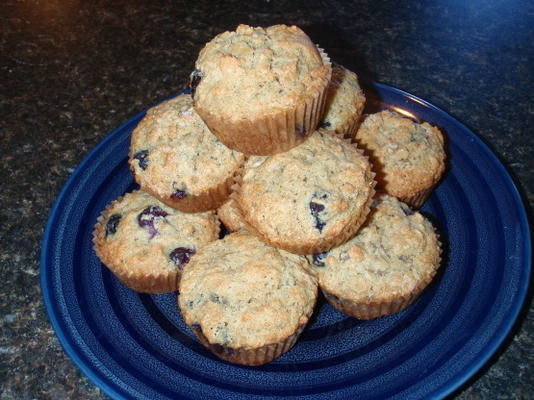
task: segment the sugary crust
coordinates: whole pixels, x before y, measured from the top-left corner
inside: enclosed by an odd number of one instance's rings
[[[217,214],[219,218],[227,229],[227,230],[231,232],[235,232],[246,227],[240,212],[236,203],[234,199],[230,198],[221,206],[217,210]]]
[[[218,355],[234,355],[245,352],[249,361],[255,351],[265,352],[269,348],[275,347],[287,350],[293,343],[312,313],[317,294],[317,281],[309,269],[307,260],[303,257],[270,247],[245,231],[240,231],[229,235],[202,248],[184,269],[180,285],[178,303],[184,320],[211,350],[224,348],[232,351],[213,351]],[[279,357],[278,351],[273,349],[269,352]],[[230,357],[229,361],[240,362]]]
[[[286,151],[304,141],[316,128],[324,109],[327,88],[331,75],[331,62],[324,51],[316,47],[299,28],[279,25],[263,29],[240,25],[235,32],[226,32],[213,39],[201,52],[196,65],[200,80],[194,94],[195,109],[216,136],[227,146],[249,155],[269,155]]]
[[[170,258],[171,252],[177,248],[185,248],[197,251],[204,245],[217,239],[219,234],[219,224],[214,212],[187,214],[168,207],[143,191],[134,191],[112,202],[102,213],[98,219],[93,235],[94,250],[99,258],[115,275],[122,283],[136,291],[147,293],[163,293],[177,290],[177,286],[182,270]],[[142,227],[139,223],[139,215],[150,206],[158,207],[168,215],[164,217],[155,217],[152,228]],[[113,215],[120,215],[114,234],[106,231],[107,223]]]
[[[186,212],[196,212],[214,209],[223,203],[229,195],[232,176],[244,161],[246,155],[229,149],[212,134],[193,108],[192,100],[190,94],[182,94],[147,111],[147,114],[132,133],[129,162],[137,182],[141,188],[168,205]],[[178,190],[183,191],[185,196],[171,196]]]
[[[332,71],[332,78],[328,88],[325,108],[325,112],[319,125],[326,130],[334,132],[348,138],[352,138],[356,132],[365,104],[365,96],[359,84],[358,79],[356,74],[340,65],[334,64]]]
[[[274,246],[299,254],[307,254],[325,251],[346,241],[354,234],[367,216],[374,191],[374,177],[367,159],[357,147],[342,138],[317,130],[306,142],[287,152],[268,157],[252,157],[246,162],[233,196],[236,200],[243,217],[251,230],[264,241]]]
[[[440,264],[441,246],[432,224],[419,213],[414,213],[410,208],[390,195],[382,195],[371,213],[367,223],[353,239],[323,255],[320,261],[325,266],[314,266],[321,288],[328,301],[343,312],[361,319],[370,319],[400,311],[409,305],[431,281]]]
[[[415,207],[419,207],[441,177],[445,169],[445,162],[444,139],[440,130],[427,123],[418,123],[395,112],[386,110],[375,114],[369,115],[362,123],[355,137],[356,143],[365,150],[375,167],[378,183],[377,187]]]

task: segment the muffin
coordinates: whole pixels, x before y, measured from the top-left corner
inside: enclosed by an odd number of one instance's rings
[[[354,72],[350,71],[342,66],[334,64],[332,71],[332,77],[328,88],[326,100],[325,112],[320,122],[319,127],[343,136],[349,138],[353,138],[357,130],[365,103],[365,96],[359,84],[357,76]]]
[[[136,291],[144,293],[163,293],[177,290],[182,269],[203,245],[218,239],[219,223],[213,211],[194,214],[183,213],[165,205],[143,191],[134,191],[123,196],[109,205],[98,218],[93,235],[94,249],[99,258],[123,284]]]
[[[236,203],[234,199],[230,198],[217,210],[217,214],[219,218],[225,227],[229,232],[235,232],[247,227],[241,215]]]
[[[339,245],[354,235],[368,214],[375,184],[368,160],[356,146],[337,136],[320,131],[316,131],[302,144],[286,152],[267,157],[251,156],[247,161],[238,181],[234,198],[247,225],[259,238],[272,246],[299,254],[321,253]]]
[[[442,176],[445,169],[445,162],[444,139],[440,130],[427,123],[420,123],[388,110],[369,115],[362,123],[356,135],[355,139],[359,146],[364,149],[374,165],[374,169],[377,174],[377,188],[394,196],[413,207],[418,208],[422,205]]]
[[[220,358],[235,363],[249,365],[261,365],[279,357],[291,348],[305,326],[313,310],[317,294],[317,282],[310,270],[306,258],[267,246],[249,233],[240,231],[203,247],[185,268],[179,288],[178,303],[184,320],[203,344]]]
[[[313,44],[309,37],[296,26],[277,25],[264,28],[239,25],[235,31],[222,33],[207,43],[200,53],[191,80],[195,109],[213,133],[228,147],[247,154],[268,155],[288,150],[300,143],[314,131],[323,112],[326,91],[331,75],[331,65],[327,56]]]
[[[347,314],[360,319],[371,319],[395,313],[403,310],[414,301],[433,278],[440,264],[440,243],[431,223],[419,213],[413,211],[405,204],[393,197],[385,194],[378,198],[367,223],[357,235],[346,243],[328,252],[310,256],[310,261],[317,274],[320,287],[325,297],[334,307]]]
[[[212,134],[193,108],[192,97],[188,94],[182,94],[149,110],[132,134],[129,161],[136,181],[142,189],[169,206],[185,212],[199,212],[218,208],[229,196],[234,173],[241,167],[245,158],[244,154],[229,149]]]

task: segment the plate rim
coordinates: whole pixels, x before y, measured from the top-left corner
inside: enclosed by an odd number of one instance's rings
[[[495,331],[492,339],[465,370],[427,394],[428,396],[442,398],[447,396],[459,389],[483,367],[497,351],[507,338],[516,323],[525,303],[531,278],[532,248],[530,227],[525,204],[512,175],[508,171],[504,164],[485,141],[464,124],[449,113],[430,102],[401,89],[379,82],[363,82],[382,91],[389,91],[418,103],[440,114],[450,123],[457,126],[464,133],[468,134],[496,167],[508,185],[520,219],[522,236],[525,243],[524,263],[522,272],[525,277],[517,292],[519,300],[513,306],[507,319],[502,321],[501,328]],[[60,207],[67,197],[76,179],[80,176],[97,153],[104,148],[121,132],[130,124],[143,117],[148,109],[160,103],[159,101],[133,116],[109,133],[93,148],[89,152],[76,167],[63,185],[53,204],[48,216],[41,242],[40,261],[40,289],[47,315],[59,343],[67,355],[86,377],[106,394],[115,399],[129,400],[133,397],[125,397],[97,375],[91,366],[85,362],[71,344],[61,327],[60,320],[56,314],[52,300],[52,293],[47,289],[51,286],[46,272],[50,269],[47,262],[51,238],[54,228],[54,223],[60,213]],[[186,90],[169,97],[170,98],[188,91]]]

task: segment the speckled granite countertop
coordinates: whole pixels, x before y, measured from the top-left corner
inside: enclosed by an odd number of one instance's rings
[[[184,88],[198,51],[214,35],[242,23],[267,26],[276,23],[298,24],[336,60],[368,79],[376,80],[410,91],[448,111],[480,135],[502,159],[518,185],[529,208],[534,200],[533,127],[534,4],[530,1],[436,1],[432,2],[356,1],[258,1],[191,2],[151,1],[3,0],[0,5],[0,113],[0,216],[1,226],[0,272],[4,283],[0,287],[0,399],[102,399],[106,396],[83,376],[63,352],[47,319],[39,289],[39,261],[40,241],[49,211],[65,180],[84,156],[115,127],[146,107]],[[534,314],[531,295],[512,334],[491,361],[452,397],[461,399],[531,399],[534,395]]]

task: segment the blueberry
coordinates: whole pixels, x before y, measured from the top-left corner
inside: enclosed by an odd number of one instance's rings
[[[310,202],[309,205],[311,211],[311,215],[314,217],[315,221],[315,228],[321,232],[326,224],[319,216],[320,212],[324,211],[325,207],[323,204],[316,203],[314,202]]]
[[[195,254],[196,254],[196,250],[189,248],[182,247],[178,247],[173,250],[169,255],[169,257],[174,263],[177,267],[181,268],[190,261],[191,256]]]
[[[138,216],[138,225],[149,230],[150,238],[151,240],[158,232],[155,226],[155,222],[156,218],[165,218],[169,214],[158,206],[149,206],[142,211]]]
[[[319,124],[319,128],[326,129],[330,128],[331,127],[331,123],[327,121],[324,121]]]
[[[317,217],[319,213],[325,209],[325,206],[322,204],[317,203],[313,202],[310,202],[309,205],[312,215],[312,216]]]
[[[187,195],[185,191],[181,190],[176,190],[170,195],[171,199],[178,200],[185,198]]]
[[[321,253],[313,254],[312,261],[313,259],[312,264],[319,267],[323,267],[325,266],[325,262],[324,262],[327,256],[328,252],[325,252]]]
[[[121,214],[112,214],[109,218],[106,224],[105,233],[105,237],[106,237],[110,234],[115,234],[119,223],[121,219]]]
[[[138,160],[138,164],[141,169],[144,170],[146,169],[148,165],[148,161],[147,157],[149,152],[147,151],[149,150],[143,150],[134,154],[133,157],[134,159]]]
[[[191,327],[194,331],[201,332],[202,332],[202,330],[200,324],[195,323],[191,325]]]
[[[306,128],[299,124],[296,124],[295,129],[295,130],[301,137],[305,137],[307,132]]]
[[[191,73],[190,77],[190,81],[191,95],[194,96],[197,87],[203,77],[203,72],[197,69],[196,69]]]

